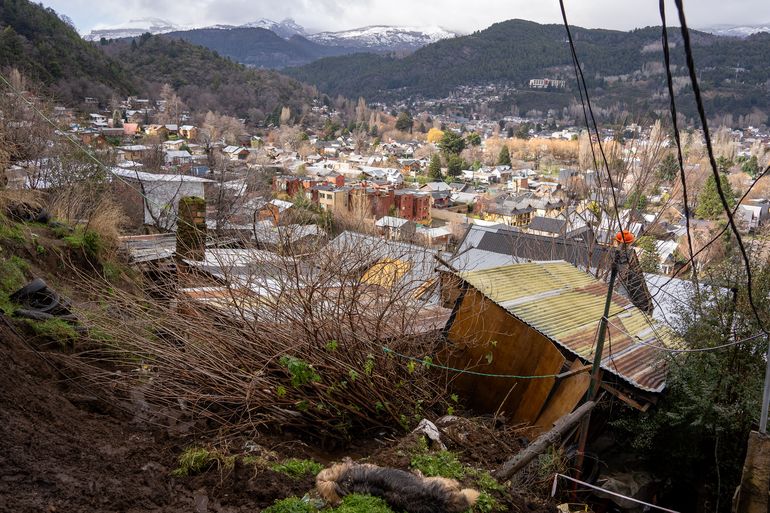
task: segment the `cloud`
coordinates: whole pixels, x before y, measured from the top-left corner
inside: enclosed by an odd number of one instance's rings
[[[182,3],[151,0],[43,0],[44,4],[72,18],[81,32],[123,23],[136,18],[152,17],[164,19],[178,25],[204,26],[222,23],[240,24],[262,18],[278,20],[292,18],[312,31],[341,30],[379,24],[420,26],[435,25],[466,33],[485,28],[494,23],[513,18],[522,18],[544,23],[561,23],[558,0],[280,0],[186,0]],[[629,29],[660,23],[656,2],[639,2],[635,0],[565,0],[570,24],[593,28]],[[722,23],[745,24],[770,21],[770,3],[766,0],[689,0],[685,4],[689,24],[694,27],[704,27]],[[674,2],[668,0],[669,19],[675,20]]]

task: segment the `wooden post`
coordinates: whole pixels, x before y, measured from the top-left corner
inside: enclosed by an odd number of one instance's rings
[[[737,489],[733,499],[732,513],[767,513],[770,502],[770,438],[766,434],[753,431],[750,435],[748,443],[747,454],[744,465],[741,483]]]
[[[588,401],[571,413],[562,417],[554,423],[553,428],[540,436],[526,448],[507,461],[495,471],[494,476],[498,481],[503,482],[509,479],[536,457],[541,454],[550,446],[557,442],[563,435],[577,424],[583,417],[589,413],[596,403],[593,401]]]

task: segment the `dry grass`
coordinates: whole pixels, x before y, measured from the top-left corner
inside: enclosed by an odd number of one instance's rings
[[[314,437],[344,439],[381,426],[409,429],[424,416],[447,411],[449,376],[428,365],[414,365],[383,350],[384,346],[415,358],[438,354],[445,349],[444,340],[435,329],[417,329],[425,320],[425,299],[416,297],[419,281],[407,275],[385,288],[360,279],[367,267],[384,258],[408,260],[409,255],[353,241],[317,249],[310,260],[300,255],[257,252],[245,260],[224,251],[216,263],[226,285],[213,290],[189,290],[170,305],[116,290],[106,299],[101,282],[87,281],[100,303],[80,312],[87,321],[100,352],[82,355],[103,360],[105,343],[112,362],[135,371],[122,373],[117,384],[128,391],[139,386],[148,401],[163,408],[177,408],[181,403],[192,416],[208,419],[224,433],[242,433],[262,428],[298,430]]]

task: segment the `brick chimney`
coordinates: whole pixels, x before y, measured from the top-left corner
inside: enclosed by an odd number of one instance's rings
[[[178,257],[190,260],[203,261],[205,256],[206,230],[206,204],[203,198],[191,196],[186,196],[179,199],[177,230],[177,247],[176,252]]]

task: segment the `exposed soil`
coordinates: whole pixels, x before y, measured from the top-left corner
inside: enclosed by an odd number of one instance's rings
[[[9,327],[4,316],[0,324],[0,427],[0,511],[27,512],[123,512],[155,511],[174,512],[255,512],[282,497],[306,493],[312,486],[312,478],[296,481],[269,470],[259,470],[238,461],[232,471],[224,472],[214,469],[200,476],[174,479],[170,474],[183,447],[192,441],[188,438],[170,436],[166,430],[140,423],[125,411],[126,405],[114,397],[107,400],[95,397],[61,372],[54,353],[40,352],[30,346]]]

